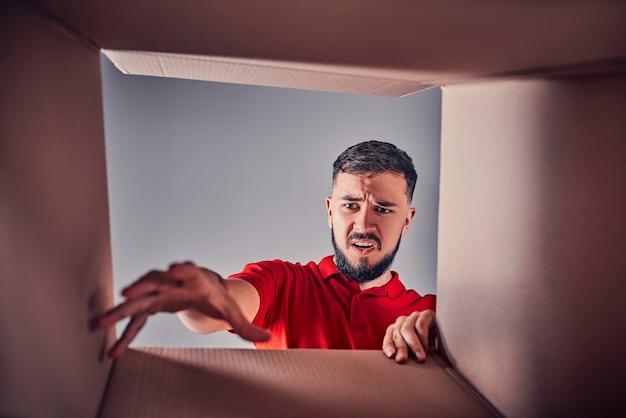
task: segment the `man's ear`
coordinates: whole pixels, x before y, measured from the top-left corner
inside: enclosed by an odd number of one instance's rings
[[[407,215],[405,219],[405,223],[403,227],[402,234],[400,235],[404,236],[407,233],[409,226],[413,219],[416,213],[416,209],[414,208],[409,208]]]
[[[327,217],[328,225],[332,230],[332,216],[331,201],[331,197],[327,197],[326,199]]]

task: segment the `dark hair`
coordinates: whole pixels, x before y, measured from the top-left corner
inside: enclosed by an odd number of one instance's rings
[[[406,152],[389,143],[378,141],[367,141],[352,146],[348,148],[338,156],[333,165],[333,173],[332,178],[334,186],[338,173],[365,174],[363,173],[378,174],[385,172],[390,172],[404,175],[407,183],[407,188],[406,193],[410,201],[412,199],[415,186],[418,177],[411,158]]]

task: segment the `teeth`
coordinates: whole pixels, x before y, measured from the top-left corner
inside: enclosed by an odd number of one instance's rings
[[[363,247],[368,248],[373,246],[373,244],[367,243],[356,242],[354,245],[359,247]]]

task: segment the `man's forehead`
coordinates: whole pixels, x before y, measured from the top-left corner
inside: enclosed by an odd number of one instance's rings
[[[381,196],[396,197],[406,196],[406,181],[403,174],[391,172],[383,172],[381,173],[338,173],[333,189],[333,195],[359,196],[365,193],[374,193]]]
[[[355,173],[339,172],[334,183],[369,183],[377,181],[392,181],[400,183],[406,183],[404,174],[390,171],[386,171],[382,172],[365,172]]]

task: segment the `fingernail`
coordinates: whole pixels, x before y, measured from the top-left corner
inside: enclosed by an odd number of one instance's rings
[[[385,355],[390,358],[393,354],[393,350],[389,348],[385,350]]]
[[[421,360],[423,358],[423,354],[421,352],[417,351],[414,352],[418,360]]]

